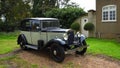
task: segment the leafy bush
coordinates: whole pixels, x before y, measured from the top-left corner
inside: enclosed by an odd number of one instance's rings
[[[92,23],[86,23],[84,27],[85,30],[90,31],[94,30],[94,24]]]
[[[5,23],[0,22],[0,32],[7,30],[6,29]]]
[[[0,21],[0,32],[14,32],[15,28],[15,25],[13,24],[5,23],[1,23]]]
[[[80,24],[75,22],[76,23],[72,23],[71,25],[71,29],[75,30],[76,32],[80,30]]]
[[[56,8],[46,12],[45,15],[46,17],[50,17],[57,18],[59,19],[61,24],[63,28],[70,28],[70,26],[75,20],[75,19],[79,18],[79,17],[84,15],[85,14],[86,14],[84,10],[81,8],[77,8],[70,7],[66,8],[56,9]]]

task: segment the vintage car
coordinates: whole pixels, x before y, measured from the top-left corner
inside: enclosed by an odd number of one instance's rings
[[[65,56],[65,54],[70,53],[68,52],[73,52],[80,55],[84,55],[84,53],[85,53],[87,49],[87,45],[85,40],[85,36],[84,35],[79,33],[80,32],[74,33],[74,30],[68,29],[64,29],[60,28],[60,24],[58,19],[54,18],[27,18],[23,20],[20,23],[20,28],[21,32],[19,36],[18,37],[17,42],[23,50],[30,49],[41,50],[45,49],[45,50],[49,49],[48,50],[52,59],[57,62],[62,62],[64,60]]]

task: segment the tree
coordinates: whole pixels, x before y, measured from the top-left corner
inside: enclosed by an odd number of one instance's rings
[[[80,29],[80,24],[76,22],[75,22],[71,24],[71,29],[75,30],[75,32],[78,32]]]
[[[5,24],[6,22],[6,24],[4,28],[7,30],[9,30],[9,28],[8,27],[12,25],[12,26],[17,24],[15,23],[17,22],[24,18],[32,16],[31,15],[30,10],[30,6],[27,4],[30,3],[26,1],[25,3],[23,0],[1,0],[0,4],[1,6],[1,11],[0,9],[1,16],[3,13],[6,18]],[[2,12],[5,11],[4,13]],[[7,28],[6,29],[6,27],[7,27]],[[11,29],[11,28],[10,27],[10,29]]]
[[[76,19],[81,16],[85,14],[85,11],[81,8],[71,7],[67,7],[69,8],[55,9],[54,9],[45,13],[45,16],[48,17],[58,18],[60,21],[61,25],[65,28],[70,28],[70,26],[74,21]]]
[[[45,15],[44,14],[48,11],[52,10],[54,8],[62,8],[68,5],[68,2],[71,0],[33,0],[33,4],[32,13],[34,17],[44,17]]]
[[[85,24],[84,27],[85,30],[89,31],[89,37],[94,37],[94,29],[95,27],[93,23],[89,22]]]
[[[79,5],[73,2],[69,3],[63,7],[66,7],[64,8],[70,7],[79,8]]]
[[[8,3],[7,5],[5,0],[1,0],[0,3],[0,16],[5,13],[8,12],[9,8],[8,7]]]
[[[88,31],[93,31],[94,29],[94,24],[89,22],[84,25],[84,29]]]
[[[56,8],[57,7],[56,4],[56,0],[33,0],[33,4],[32,13],[34,17],[44,17],[44,13],[47,11],[53,9],[51,8]]]
[[[56,0],[57,4],[57,5],[59,8],[63,8],[68,5],[68,4],[70,0]]]

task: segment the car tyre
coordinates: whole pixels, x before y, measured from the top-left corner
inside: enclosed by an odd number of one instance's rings
[[[87,49],[87,47],[84,48],[80,51],[76,51],[76,54],[80,55],[84,55]],[[85,40],[82,42],[83,46],[86,46],[87,44]]]
[[[24,40],[24,39],[21,38],[20,42],[20,46],[22,50],[26,50],[29,49],[25,46],[26,44]]]
[[[63,61],[65,57],[64,48],[58,44],[57,43],[53,43],[51,46],[50,55],[53,60],[60,63],[61,62]]]

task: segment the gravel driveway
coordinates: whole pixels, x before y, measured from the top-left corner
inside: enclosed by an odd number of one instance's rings
[[[48,54],[49,53],[42,51],[44,52],[33,51],[35,50],[30,50],[28,51],[23,51],[18,54],[18,56],[28,62],[33,64],[37,64],[39,67],[40,68],[120,68],[120,61],[116,60],[114,60],[111,58],[99,55],[97,56],[88,55],[88,54],[84,56],[75,56],[75,54],[70,54],[66,55],[66,57],[64,61],[65,62],[59,63],[57,63],[52,60]]]

